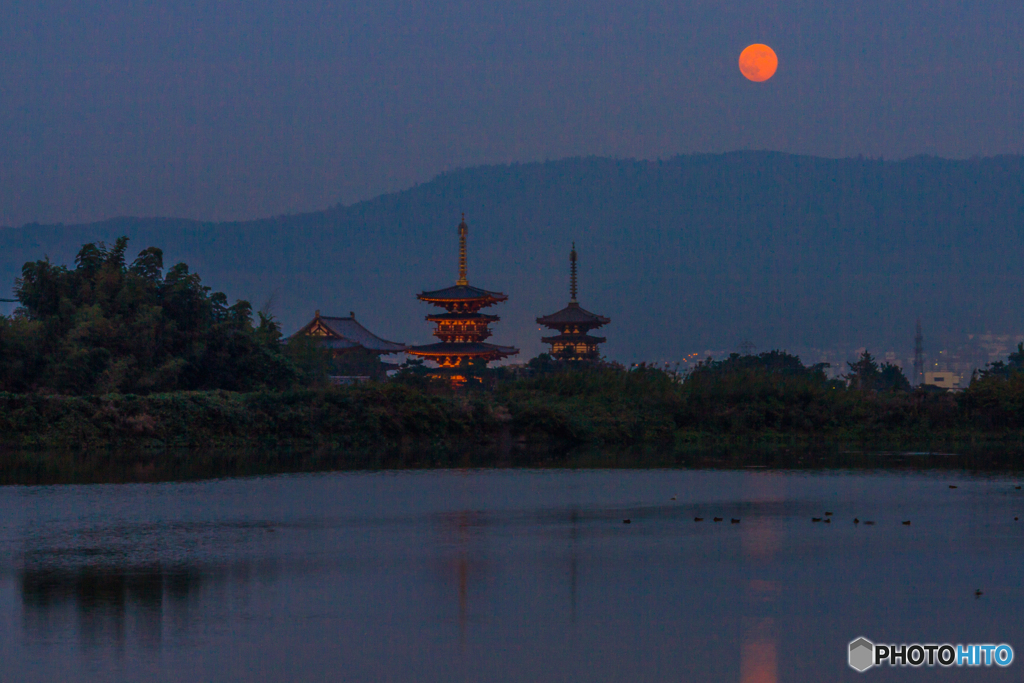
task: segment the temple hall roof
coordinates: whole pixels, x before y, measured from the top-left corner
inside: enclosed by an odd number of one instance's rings
[[[354,315],[343,317],[321,316],[318,311],[314,320],[309,323],[292,336],[304,334],[322,337],[324,346],[334,349],[342,349],[360,347],[379,353],[395,353],[404,351],[408,349],[407,345],[383,339],[369,331],[356,320]]]
[[[567,307],[555,313],[545,316],[536,319],[539,324],[546,326],[577,325],[585,325],[589,327],[599,327],[610,322],[609,318],[600,315],[594,314],[580,307],[578,303],[570,303]]]

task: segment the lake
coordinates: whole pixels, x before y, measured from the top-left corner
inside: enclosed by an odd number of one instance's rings
[[[843,680],[1022,680],[1024,660],[1003,668],[905,670],[885,667],[858,674],[847,666],[847,643],[861,635],[877,643],[1007,643],[1024,654],[1024,521],[1024,497],[1018,475],[970,475],[957,471],[597,470],[474,469],[281,475],[181,483],[0,486],[0,678],[4,681],[705,681],[814,683]]]

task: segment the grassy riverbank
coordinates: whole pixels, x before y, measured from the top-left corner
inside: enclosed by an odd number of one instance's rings
[[[70,396],[0,393],[0,447],[23,450],[286,448],[308,451],[319,449],[388,449],[414,443],[429,448],[470,442],[481,445],[509,442],[559,448],[581,445],[704,447],[738,444],[780,447],[842,442],[876,449],[967,444],[1021,445],[1024,433],[1024,377],[977,382],[961,394],[894,391],[850,391],[806,377],[758,373],[707,380],[692,375],[685,383],[662,371],[609,369],[557,373],[536,378],[504,381],[491,391],[457,392],[393,383],[274,392],[238,393],[220,391],[130,395]]]

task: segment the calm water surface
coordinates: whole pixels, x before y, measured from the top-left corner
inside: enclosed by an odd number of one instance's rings
[[[942,473],[794,473],[767,471],[571,471],[478,470],[298,475],[185,483],[0,488],[0,679],[7,681],[710,681],[814,683],[841,680],[1024,680],[1024,521],[1024,497],[1013,479]],[[846,644],[860,634],[878,642],[1009,642],[1019,659],[1006,670],[873,670],[861,676],[845,666]],[[810,522],[833,511],[832,524]],[[854,516],[877,524],[853,525]]]

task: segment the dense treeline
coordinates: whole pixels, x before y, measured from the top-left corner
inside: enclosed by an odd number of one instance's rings
[[[978,377],[965,392],[858,389],[827,379],[820,368],[805,368],[792,356],[776,352],[704,364],[686,377],[647,367],[630,370],[606,365],[555,370],[523,378],[506,377],[490,389],[454,391],[421,382],[395,382],[245,393],[220,391],[156,393],[145,396],[121,395],[59,396],[34,393],[0,394],[0,444],[15,447],[66,448],[125,447],[167,447],[376,448],[413,443],[438,446],[464,441],[507,443],[702,446],[733,443],[775,445],[841,441],[882,447],[955,446],[966,443],[1019,443],[1024,435],[1024,372],[1011,370]]]
[[[797,357],[778,351],[705,362],[684,376],[642,366],[630,372],[606,366],[598,369],[555,372],[504,385],[496,393],[506,402],[517,425],[524,433],[546,433],[579,440],[598,440],[620,443],[665,439],[680,440],[793,437],[804,438],[848,438],[852,440],[899,443],[970,439],[1020,439],[1024,428],[1024,345],[1005,363],[996,363],[973,380],[968,389],[955,394],[933,387],[912,388],[898,367],[876,363],[868,352],[849,366],[843,380],[828,380],[822,366],[805,367]]]
[[[259,324],[254,324],[250,303],[241,300],[230,306],[224,293],[212,292],[184,263],[173,266],[164,275],[162,251],[154,246],[143,250],[131,264],[125,258],[128,240],[122,236],[111,248],[101,244],[85,244],[76,256],[74,269],[56,265],[44,260],[26,263],[15,286],[20,307],[12,317],[0,317],[0,390],[11,392],[53,392],[74,395],[208,389],[247,391],[291,386],[301,376],[294,364],[282,353],[279,327],[269,316],[259,313]]]
[[[147,395],[62,396],[0,393],[0,444],[19,447],[82,448],[140,446],[204,448],[263,445],[274,447],[327,444],[345,447],[373,447],[396,443],[408,438],[431,441],[475,435],[488,436],[509,419],[487,399],[456,396],[437,396],[397,384],[371,383],[359,386],[245,393],[220,391],[160,393]]]
[[[797,357],[780,351],[705,361],[685,375],[644,366],[627,369],[612,363],[566,364],[541,354],[521,370],[472,366],[468,386],[458,390],[432,378],[429,368],[411,360],[393,381],[356,387],[331,387],[326,379],[331,357],[306,337],[284,345],[276,321],[242,301],[230,305],[223,293],[213,292],[183,263],[164,271],[160,249],[146,248],[130,264],[126,259],[127,239],[121,238],[112,246],[85,244],[71,269],[45,260],[26,263],[15,287],[20,307],[12,317],[0,317],[0,445],[52,447],[131,445],[199,447],[261,443],[366,447],[421,439],[439,443],[454,439],[511,439],[569,443],[687,443],[724,440],[849,439],[883,443],[1024,438],[1024,347],[978,374],[965,391],[953,394],[929,386],[912,390],[898,366],[877,363],[868,352],[849,366],[842,380],[828,379],[823,366],[804,366]]]

